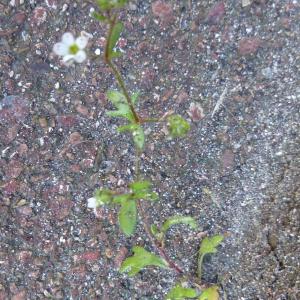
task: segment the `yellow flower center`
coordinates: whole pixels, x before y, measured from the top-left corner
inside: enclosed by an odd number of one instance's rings
[[[73,55],[74,55],[79,51],[79,47],[75,44],[74,44],[70,46],[69,49],[69,53]]]

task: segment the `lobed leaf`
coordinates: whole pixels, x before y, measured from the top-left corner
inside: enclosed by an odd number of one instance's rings
[[[144,180],[140,181],[136,181],[130,184],[129,186],[133,192],[133,193],[144,192],[148,192],[150,189],[151,185],[150,181]]]
[[[110,57],[111,59],[120,57],[122,54],[122,52],[120,51],[113,51],[110,53]]]
[[[189,226],[193,229],[195,229],[198,227],[197,223],[194,218],[193,218],[189,216],[175,216],[171,217],[164,222],[162,226],[162,232],[165,234],[170,227],[174,225],[181,224],[185,224]]]
[[[158,227],[154,224],[153,223],[150,227],[150,230],[153,236],[160,241],[162,241],[163,237],[163,233],[160,232]]]
[[[117,129],[120,133],[128,131],[134,131],[138,125],[136,124],[126,124],[128,125],[119,126]]]
[[[197,292],[195,289],[182,287],[180,284],[177,284],[167,295],[165,299],[166,300],[184,300],[187,298],[194,298],[197,296]]]
[[[107,114],[108,116],[115,117],[122,117],[127,119],[132,122],[135,122],[134,117],[126,100],[125,96],[121,93],[117,91],[116,91],[111,90],[107,92],[107,96],[108,98],[112,103],[115,106],[116,110],[114,111],[108,111]]]
[[[132,94],[131,99],[133,104],[136,105],[137,102],[140,94],[139,92],[136,92]]]
[[[202,242],[199,250],[200,254],[204,254],[203,255],[217,252],[217,248],[223,240],[225,238],[221,235],[214,235],[216,236],[208,237],[204,238]]]
[[[144,268],[148,266],[155,266],[159,267],[166,268],[168,267],[168,263],[163,259],[160,257],[149,252],[142,247],[138,246],[134,246],[136,247],[133,247],[133,251],[134,255],[124,260],[120,268],[120,272],[123,273],[128,273],[129,276],[134,276]]]
[[[101,22],[105,22],[107,21],[107,17],[106,17],[103,15],[96,12],[93,12],[92,15],[93,18]]]
[[[136,124],[129,124],[127,125],[126,125],[118,127],[118,130],[119,132],[130,131],[132,132],[133,140],[136,147],[140,150],[141,150],[144,148],[145,138],[144,131],[142,127],[140,125]]]
[[[190,124],[183,118],[179,115],[172,115],[168,117],[168,127],[169,133],[172,138],[182,137],[185,136],[190,129]]]
[[[120,195],[114,196],[112,201],[114,202],[112,203],[121,204],[122,206],[122,202],[123,204],[126,200],[130,199],[131,195],[129,194],[122,194]]]
[[[132,132],[133,140],[135,145],[139,150],[143,150],[145,142],[145,136],[144,131],[142,127],[138,125],[136,129],[133,131]]]
[[[125,235],[129,236],[133,234],[135,230],[137,221],[137,211],[136,204],[135,200],[127,199],[122,202],[121,203],[121,207],[119,213],[119,222],[121,230],[123,231]]]
[[[219,299],[218,286],[213,286],[208,288],[203,291],[198,299],[199,300],[217,300]]]
[[[117,8],[121,8],[129,1],[127,0],[97,0],[97,3],[100,9],[103,10],[108,10]]]
[[[154,201],[158,200],[158,194],[155,192],[151,192],[150,190],[151,184],[150,182],[145,180],[146,181],[137,181],[130,184],[130,187],[133,193],[133,199],[139,200],[140,199],[150,200]]]
[[[111,203],[113,199],[113,196],[111,191],[106,189],[102,190],[101,189],[97,189],[94,196],[96,199],[98,205],[103,205]]]

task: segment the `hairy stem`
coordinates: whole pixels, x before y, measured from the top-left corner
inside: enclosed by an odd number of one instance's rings
[[[147,217],[142,206],[142,204],[140,200],[138,203],[138,209],[140,213],[144,229],[148,236],[154,248],[155,248],[162,258],[164,258],[168,264],[170,268],[174,269],[176,272],[182,274],[183,272],[183,270],[172,261],[168,256],[164,249],[159,243],[153,236],[150,230],[150,227],[147,221]]]
[[[150,119],[141,120],[136,112],[132,101],[123,79],[120,73],[116,67],[111,60],[109,53],[109,45],[111,38],[113,30],[117,20],[117,15],[110,18],[109,26],[110,24],[109,30],[104,57],[105,61],[109,66],[114,74],[119,85],[125,97],[131,111],[133,115],[135,122],[139,124],[149,122],[156,122],[160,119],[154,119],[148,118]],[[137,206],[140,214],[144,229],[150,240],[153,246],[160,255],[168,264],[170,268],[174,269],[177,273],[182,274],[183,270],[174,263],[168,256],[164,249],[160,244],[160,242],[155,239],[150,230],[150,227],[147,221],[147,217],[142,206],[141,201],[137,201]],[[136,179],[139,180],[140,176],[140,158],[141,152],[136,148],[135,173]]]
[[[148,224],[147,217],[142,205],[142,201],[139,200],[137,203],[138,210],[140,214],[143,226],[146,233],[153,246],[160,255],[163,258],[167,261],[168,265],[172,268],[178,273],[183,273],[183,272],[180,267],[177,266],[168,256],[159,241],[156,240],[152,234],[150,229],[150,225]],[[137,149],[136,148],[135,167],[135,172],[136,180],[140,180],[140,158],[141,152]]]
[[[113,28],[115,25],[117,18],[115,15],[111,20],[110,22],[110,26],[105,50],[105,61],[109,66],[113,72],[120,87],[125,97],[133,116],[136,123],[140,123],[140,119],[136,111],[135,110],[133,103],[126,87],[123,79],[120,73],[117,68],[113,63],[109,55],[109,45],[111,38],[113,30]]]

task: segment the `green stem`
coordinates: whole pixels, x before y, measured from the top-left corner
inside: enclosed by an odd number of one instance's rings
[[[202,272],[202,268],[203,260],[205,254],[201,254],[201,256],[199,253],[198,262],[198,267],[197,274],[198,272],[198,277],[201,283]]]
[[[117,15],[110,18],[109,26],[110,25],[106,46],[104,57],[105,61],[109,66],[113,72],[120,87],[124,95],[135,120],[135,123],[141,124],[142,122],[134,108],[134,106],[123,79],[120,73],[117,68],[112,62],[109,55],[109,45],[113,30],[117,20]],[[141,201],[137,201],[137,206],[140,213],[144,229],[150,240],[153,246],[157,251],[160,255],[162,257],[166,260],[170,268],[174,269],[177,273],[181,274],[184,272],[169,258],[164,249],[151,233],[150,227],[147,221],[147,218],[141,203]],[[140,158],[141,152],[136,148],[135,172],[137,180],[139,179],[140,175]],[[148,122],[155,122],[159,119],[152,119],[144,119]]]
[[[106,45],[104,58],[105,56],[105,61],[109,66],[113,72],[120,87],[124,95],[135,120],[135,123],[140,123],[140,119],[136,111],[135,110],[133,103],[126,87],[123,79],[120,73],[117,68],[113,63],[110,58],[109,53],[109,45],[113,30],[113,28],[115,25],[117,18],[115,15],[111,20],[110,22],[110,26]]]

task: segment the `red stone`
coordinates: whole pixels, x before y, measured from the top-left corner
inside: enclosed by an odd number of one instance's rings
[[[192,121],[197,122],[204,118],[205,115],[204,114],[203,109],[200,104],[196,103],[192,103],[189,108],[188,115],[191,117]]]
[[[20,185],[18,181],[14,179],[12,179],[8,181],[1,186],[2,190],[2,192],[6,195],[11,195],[16,193],[19,188]]]
[[[13,17],[13,21],[18,25],[22,25],[24,22],[26,18],[26,16],[25,12],[20,12],[16,13]]]
[[[164,1],[155,1],[152,5],[152,11],[154,15],[154,16],[159,17],[161,21],[165,24],[170,22],[174,19],[172,5]]]
[[[19,177],[19,176],[23,170],[24,166],[23,165],[20,161],[15,160],[11,160],[7,165],[5,171],[5,175],[10,178],[15,178]]]
[[[69,128],[73,126],[77,123],[78,119],[75,115],[60,115],[62,116],[57,116],[56,119],[59,127],[65,128]]]
[[[2,100],[0,110],[0,122],[3,123],[11,125],[13,123],[19,123],[25,120],[25,119],[29,113],[29,105],[30,105],[29,101],[19,96],[11,95],[12,96],[7,96]]]
[[[228,149],[226,150],[225,150],[222,156],[222,162],[223,170],[225,170],[232,169],[234,165],[234,154],[232,150]]]
[[[17,255],[18,261],[19,259],[22,264],[28,263],[31,259],[32,255],[32,252],[31,251],[27,251],[23,250],[25,251],[20,251]]]
[[[14,80],[12,79],[7,79],[4,83],[4,85],[8,92],[11,93],[14,91],[15,85]]]
[[[32,208],[29,206],[22,206],[17,208],[18,213],[24,216],[28,216],[27,217],[32,215]]]
[[[124,246],[120,248],[117,254],[114,259],[114,263],[116,268],[119,269],[122,263],[126,257],[127,253],[128,253],[128,249]]]
[[[79,132],[74,132],[70,134],[69,139],[69,143],[72,145],[77,144],[81,141],[83,140],[83,139]]]
[[[68,216],[74,204],[71,200],[63,197],[64,196],[60,196],[56,198],[58,199],[50,199],[49,202],[49,207],[51,211],[58,220],[62,220]]]
[[[83,261],[97,261],[100,257],[100,251],[98,250],[94,251],[87,251],[81,254],[80,254],[78,258]]]
[[[27,298],[26,292],[27,291],[24,290],[20,291],[16,294],[13,296],[12,296],[11,300],[26,300]]]
[[[219,2],[213,6],[209,12],[206,19],[207,23],[212,24],[218,24],[223,18],[225,14],[225,6],[224,2]]]
[[[47,17],[47,10],[43,7],[36,7],[33,12],[32,19],[31,17],[31,22],[30,22],[32,27],[39,26],[45,22]]]
[[[253,37],[251,38],[243,38],[243,39],[239,41],[238,48],[238,53],[243,56],[252,54],[256,53],[261,44],[261,40],[259,38]]]

